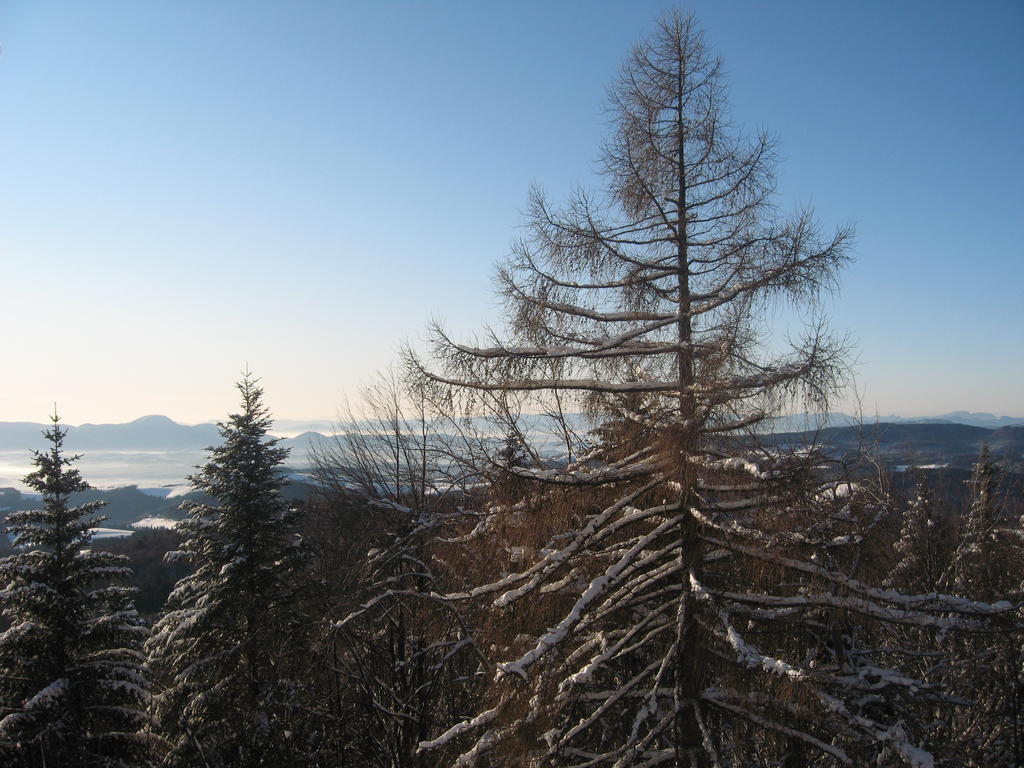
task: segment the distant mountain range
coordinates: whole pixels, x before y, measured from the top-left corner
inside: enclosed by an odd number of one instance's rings
[[[74,452],[97,451],[200,451],[221,441],[216,424],[182,425],[163,415],[150,415],[122,424],[85,424],[69,427],[68,450]],[[907,418],[896,416],[865,420],[865,425],[870,427],[873,423],[899,425],[922,424],[963,425],[991,430],[1009,427],[1024,427],[1024,417],[997,416],[987,413],[958,411],[933,417]],[[334,429],[333,423],[322,420],[282,420],[274,423],[280,435],[289,435],[280,445],[292,449],[292,458],[301,462],[308,451]],[[50,425],[30,422],[0,422],[0,451],[25,451],[46,447],[42,432]],[[797,414],[781,417],[773,422],[772,431],[788,433],[810,431],[826,428],[858,426],[857,418],[841,413],[829,413],[824,415]],[[584,420],[578,417],[576,427],[585,429]],[[523,420],[529,424],[537,418],[527,416]]]
[[[74,452],[89,450],[133,450],[137,451],[156,450],[161,451],[196,450],[219,442],[219,432],[214,424],[203,424],[192,426],[181,425],[165,416],[149,415],[127,423],[115,424],[85,424],[69,427],[68,449]],[[0,450],[23,450],[43,448],[46,442],[42,433],[51,425],[26,422],[0,422]]]
[[[866,416],[862,420],[842,412],[832,412],[824,414],[810,414],[802,413],[779,417],[772,422],[772,432],[795,432],[827,427],[840,427],[874,423],[897,424],[957,424],[990,429],[1014,426],[1024,426],[1024,417],[995,416],[989,413],[979,412],[957,411],[936,416],[907,418],[896,415],[870,417]]]
[[[989,413],[979,412],[956,411],[938,416],[908,419],[897,416],[891,416],[877,420],[893,423],[916,423],[920,424],[933,423],[942,423],[959,424],[992,429],[998,429],[1003,427],[1024,426],[1024,417],[995,416]]]
[[[148,415],[126,423],[116,424],[84,424],[77,426],[66,425],[69,431],[66,446],[71,453],[91,451],[126,451],[149,452],[200,451],[208,447],[219,444],[221,440],[216,424],[182,425],[163,415]],[[43,449],[47,445],[43,433],[51,425],[31,422],[0,422],[0,451],[23,451]],[[324,436],[318,432],[308,431],[282,440],[281,446],[292,449],[293,456],[301,461],[310,447]],[[289,427],[305,425],[305,422],[288,422]],[[284,434],[292,433],[294,429],[283,429]],[[327,422],[309,422],[325,426]]]

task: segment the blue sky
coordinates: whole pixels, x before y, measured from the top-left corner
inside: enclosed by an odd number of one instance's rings
[[[69,423],[127,420],[154,411],[188,423],[219,417],[236,404],[232,383],[246,363],[263,378],[270,407],[282,418],[329,418],[359,382],[390,362],[403,339],[418,340],[432,317],[467,333],[497,316],[489,275],[517,233],[529,185],[539,183],[557,200],[575,185],[597,185],[593,170],[604,132],[603,93],[627,52],[670,4],[655,2],[120,2],[0,1],[0,296],[5,333],[0,378],[0,420],[42,420],[56,400]],[[690,3],[729,71],[735,122],[781,138],[780,205],[812,204],[826,228],[851,222],[858,228],[856,259],[827,310],[858,343],[857,383],[865,413],[918,415],[962,409],[1024,415],[1024,241],[1017,235],[1024,208],[1024,5],[1014,0],[976,2],[722,2]]]

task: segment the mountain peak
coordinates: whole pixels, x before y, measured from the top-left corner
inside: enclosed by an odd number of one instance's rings
[[[171,425],[180,426],[178,423],[166,416],[158,414],[153,414],[140,417],[128,423],[134,424],[154,426],[163,425]]]

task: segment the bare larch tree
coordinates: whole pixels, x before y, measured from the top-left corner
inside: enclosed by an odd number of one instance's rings
[[[783,216],[774,203],[774,143],[767,135],[744,136],[731,125],[721,67],[691,18],[672,13],[630,54],[610,95],[612,134],[603,151],[604,194],[577,193],[564,207],[552,207],[539,191],[530,197],[529,232],[497,274],[508,312],[508,328],[475,345],[460,344],[436,327],[433,363],[407,353],[410,369],[478,406],[506,394],[541,412],[561,413],[576,406],[592,415],[601,439],[561,460],[510,469],[550,490],[492,506],[492,515],[524,515],[547,526],[549,538],[531,547],[527,536],[513,542],[521,565],[499,566],[476,587],[448,599],[490,599],[512,629],[490,643],[495,683],[485,709],[420,748],[463,742],[460,765],[484,759],[509,765],[851,765],[862,759],[926,760],[902,711],[910,699],[941,695],[885,665],[875,651],[857,648],[856,622],[965,625],[1007,608],[875,589],[856,578],[861,532],[881,511],[850,491],[826,493],[810,459],[756,450],[756,429],[790,402],[822,409],[844,375],[845,350],[817,317],[816,298],[834,286],[852,240],[849,227],[823,237],[809,209]],[[783,344],[765,318],[776,304],[794,306],[806,320],[806,336]]]

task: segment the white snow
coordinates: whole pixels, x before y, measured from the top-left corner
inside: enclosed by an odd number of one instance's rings
[[[115,538],[131,536],[134,532],[130,530],[98,527],[91,529],[94,540],[95,539]]]
[[[462,721],[453,726],[434,740],[428,741],[421,741],[418,745],[418,752],[446,744],[452,739],[466,732],[486,724],[493,720],[499,715],[501,711],[499,707],[488,710],[473,718]]]
[[[172,529],[176,528],[180,521],[164,517],[146,517],[130,525],[135,529]]]

